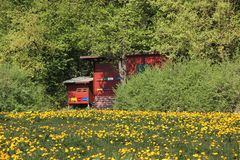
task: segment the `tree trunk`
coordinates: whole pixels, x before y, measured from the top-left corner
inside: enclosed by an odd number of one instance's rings
[[[121,82],[124,83],[126,80],[127,73],[125,72],[127,72],[126,69],[126,61],[125,56],[122,56],[118,63],[119,69],[119,74],[121,78]]]

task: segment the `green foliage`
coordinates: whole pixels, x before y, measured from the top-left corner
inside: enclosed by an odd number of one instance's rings
[[[28,73],[16,66],[12,66],[8,64],[1,64],[0,67],[0,111],[15,111],[36,110],[43,110],[47,108],[49,104],[49,100],[47,96],[44,95],[44,89],[41,85],[34,83],[28,78]]]
[[[124,84],[120,85],[116,91],[116,104],[113,108],[131,110],[148,110],[171,111],[228,111],[233,112],[240,104],[240,64],[239,60],[234,63],[224,63],[220,65],[213,65],[209,62],[204,60],[196,60],[188,62],[180,63],[164,66],[164,69],[149,69],[144,72],[133,77]]]
[[[59,95],[63,95],[63,90],[62,81],[76,76],[83,75],[85,71],[89,73],[91,71],[86,63],[79,61],[79,56],[84,55],[100,55],[119,58],[127,54],[131,54],[141,51],[151,51],[156,50],[160,52],[176,59],[179,57],[187,58],[202,57],[210,59],[216,62],[222,62],[233,58],[240,53],[240,6],[237,0],[225,1],[227,0],[200,0],[202,1],[192,0],[188,1],[182,0],[95,0],[88,1],[72,0],[53,1],[43,0],[2,0],[0,7],[0,63],[10,62],[19,66],[27,71],[32,81],[46,86],[48,95],[51,95],[55,100],[60,102]]]
[[[157,12],[154,18],[154,27],[155,25],[154,36],[155,41],[152,48],[167,54],[171,55],[171,57],[187,57],[185,56],[194,57],[200,57],[209,58],[215,61],[222,61],[233,58],[235,54],[240,54],[236,52],[240,45],[240,23],[239,19],[240,13],[235,11],[236,4],[229,1],[221,0],[212,0],[214,1],[204,0],[199,1],[197,0],[186,1],[182,0],[174,1],[176,0],[160,0],[151,2],[152,6],[156,8]]]

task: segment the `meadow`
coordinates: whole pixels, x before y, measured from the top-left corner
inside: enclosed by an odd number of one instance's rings
[[[139,111],[137,112],[105,110],[99,110],[77,111],[72,111],[27,112],[14,113],[4,112],[0,112],[0,159],[26,159],[30,160],[43,159],[83,159],[87,160],[94,159],[107,159],[111,160],[118,159],[189,159],[231,159],[239,160],[240,140],[240,114],[211,112],[212,113],[188,112],[147,112]]]

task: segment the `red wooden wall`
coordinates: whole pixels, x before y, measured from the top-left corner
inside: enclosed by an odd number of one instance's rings
[[[145,54],[141,55],[130,55],[125,58],[127,58],[126,63],[127,75],[133,75],[137,73],[138,71],[138,66],[140,65],[144,65],[157,66],[161,67],[161,65],[168,59],[164,56],[159,54]]]
[[[110,63],[95,63],[94,69],[93,80],[94,95],[97,96],[112,96],[114,95],[113,88],[115,88],[118,82],[119,84],[120,80],[120,77],[118,72],[117,65],[114,65]]]
[[[94,97],[91,89],[92,83],[89,83],[85,84],[66,84],[68,93],[68,104],[85,104],[92,103],[94,101]],[[71,100],[72,98],[76,100]]]

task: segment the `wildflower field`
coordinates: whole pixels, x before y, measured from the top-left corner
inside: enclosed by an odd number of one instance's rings
[[[212,113],[158,112],[133,112],[105,110],[90,110],[88,111],[72,111],[42,112],[0,113],[0,159],[26,159],[30,160],[43,159],[213,159],[239,159],[240,141],[240,114],[224,113]]]

